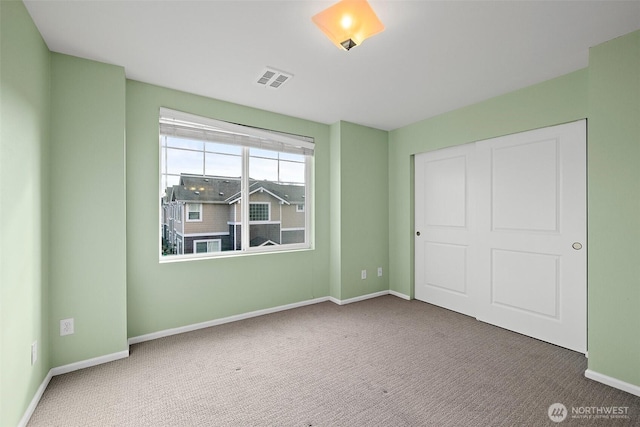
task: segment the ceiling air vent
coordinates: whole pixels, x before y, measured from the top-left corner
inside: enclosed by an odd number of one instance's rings
[[[264,70],[262,74],[258,79],[257,82],[259,85],[273,89],[278,89],[294,76],[291,74],[267,67]]]

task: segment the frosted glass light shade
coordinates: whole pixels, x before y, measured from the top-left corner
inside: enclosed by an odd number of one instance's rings
[[[349,50],[353,47],[361,44],[365,39],[374,35],[384,30],[384,26],[366,0],[342,0],[312,17],[312,21],[316,24],[335,45],[341,49]]]

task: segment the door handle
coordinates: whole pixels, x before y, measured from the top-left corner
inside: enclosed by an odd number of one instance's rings
[[[578,250],[582,249],[582,244],[579,242],[574,242],[572,245],[572,247],[573,249]]]
[[[421,234],[420,231],[417,231],[416,234],[418,236],[422,235]]]

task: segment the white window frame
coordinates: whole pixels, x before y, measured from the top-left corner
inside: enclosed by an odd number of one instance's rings
[[[159,262],[168,262],[224,256],[239,256],[252,253],[304,250],[314,250],[313,192],[314,146],[313,138],[245,126],[172,110],[160,107],[160,146],[163,147],[163,138],[173,135],[190,139],[199,139],[226,144],[242,145],[242,156],[241,199],[250,200],[249,181],[249,169],[250,147],[286,153],[295,153],[304,155],[305,175],[305,191],[304,195],[305,233],[304,243],[297,243],[265,247],[261,246],[254,247],[250,246],[250,224],[267,223],[267,221],[249,221],[249,204],[241,202],[241,224],[247,224],[241,228],[242,249],[209,253],[188,254],[181,256],[163,256],[159,250]],[[201,207],[199,220],[188,220],[188,208],[184,207],[184,222],[202,221],[204,211]],[[159,167],[159,179],[160,195],[164,194],[166,188],[162,188],[163,170]],[[159,150],[159,164],[162,164],[162,154],[163,150]],[[268,214],[271,218],[271,207]],[[213,134],[216,139],[210,139]]]
[[[221,252],[222,250],[222,240],[220,239],[206,239],[202,240],[194,240],[193,243],[193,252],[194,254],[209,253]],[[207,243],[207,251],[205,252],[197,252],[196,248],[198,243]],[[216,251],[209,251],[209,243],[217,243],[218,245],[218,250]]]
[[[296,204],[296,212],[301,212],[299,213],[305,212],[305,205],[303,204]]]
[[[201,203],[186,203],[185,214],[185,221],[188,222],[202,222],[203,212],[203,204]],[[191,219],[189,214],[192,212],[196,212],[190,210],[190,206],[198,206],[198,219]]]
[[[269,223],[271,220],[271,203],[269,202],[250,202],[249,205],[249,211],[250,213],[251,205],[267,205],[267,219],[265,220],[250,220],[249,222],[250,224],[254,224]]]

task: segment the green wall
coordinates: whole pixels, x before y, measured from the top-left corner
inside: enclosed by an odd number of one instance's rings
[[[589,73],[588,172],[588,210],[589,250],[588,254],[589,302],[589,369],[640,386],[640,244],[640,141],[640,30],[590,49]]]
[[[0,1],[0,243],[0,426],[13,426],[18,424],[38,388],[49,371],[48,306],[48,259],[49,205],[48,162],[49,148],[50,62],[49,51],[28,14],[22,2]],[[31,343],[38,341],[39,355],[36,364],[31,367],[30,356]]]
[[[332,199],[331,226],[332,243],[331,286],[333,298],[344,300],[389,289],[388,272],[389,243],[388,214],[388,163],[387,158],[388,132],[341,121],[331,127],[331,195]],[[377,277],[377,267],[383,267],[383,277]],[[367,279],[361,279],[361,270],[367,270]]]
[[[329,154],[329,126],[133,81],[127,81],[127,277],[128,333],[131,337],[253,311],[302,301],[329,295]],[[314,172],[315,186],[313,220],[315,224],[314,249],[283,253],[257,254],[182,262],[158,262],[159,219],[159,174],[158,113],[161,106],[222,120],[314,137],[316,145]]]
[[[49,160],[51,168],[51,235],[50,258],[51,262],[49,331],[51,339],[52,363],[54,367],[127,350],[125,207],[125,80],[123,68],[54,53],[52,57],[51,90],[51,156]],[[69,317],[75,318],[75,334],[63,337],[59,336],[59,320]]]

